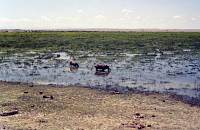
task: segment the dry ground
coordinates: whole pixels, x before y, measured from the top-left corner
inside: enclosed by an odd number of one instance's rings
[[[196,130],[200,129],[200,109],[197,107],[191,107],[190,105],[171,99],[166,95],[150,94],[152,95],[136,94],[118,94],[109,92],[94,90],[88,88],[72,87],[35,86],[7,83],[1,82],[0,85],[0,112],[11,111],[15,109],[19,109],[19,114],[4,117],[0,116],[0,129],[21,130],[30,130],[34,129],[41,130],[128,130],[137,129],[133,127],[144,126],[148,130],[162,129],[163,130],[173,130],[177,129],[184,130]],[[50,98],[44,98],[44,96],[50,96]]]

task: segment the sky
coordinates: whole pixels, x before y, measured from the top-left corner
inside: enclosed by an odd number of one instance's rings
[[[60,29],[83,28],[103,28],[126,29],[156,28],[161,29],[200,29],[200,0],[0,0],[0,29]]]

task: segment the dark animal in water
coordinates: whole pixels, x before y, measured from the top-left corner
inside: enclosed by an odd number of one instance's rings
[[[96,65],[95,68],[96,68],[96,72],[105,72],[106,69],[108,73],[109,72],[111,71],[111,70],[109,66],[107,65]]]
[[[79,67],[78,63],[70,62],[70,67],[79,68]]]

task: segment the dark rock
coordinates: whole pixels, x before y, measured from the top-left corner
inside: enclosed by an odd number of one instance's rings
[[[0,130],[7,130],[5,126],[0,124]]]
[[[151,125],[147,125],[147,127],[151,127]]]
[[[122,94],[118,91],[112,91],[111,94],[115,95],[120,94]]]
[[[59,54],[56,55],[57,59],[58,58],[62,56]]]
[[[139,116],[140,116],[140,113],[137,113],[134,115]]]
[[[146,127],[144,125],[140,124],[139,125],[138,124],[136,128],[140,129],[144,129]]]
[[[36,72],[33,72],[28,75],[30,76],[39,76],[40,74]]]
[[[145,117],[140,114],[141,113],[136,113],[133,117],[134,120],[136,120],[144,118]]]
[[[0,113],[0,116],[10,116],[18,114],[18,110],[12,110],[14,111],[4,112]]]
[[[53,100],[55,98],[52,96],[50,96],[50,99]]]
[[[122,126],[127,125],[125,123],[121,123]]]
[[[49,122],[45,119],[39,119],[39,121],[37,122],[41,123],[45,123]]]
[[[133,122],[133,123],[126,125],[125,126],[129,128],[143,129],[146,127],[142,124],[137,123]]]
[[[34,106],[36,105],[31,105],[32,108],[36,107]]]
[[[82,128],[78,128],[78,130],[85,130]]]
[[[167,90],[173,91],[174,89],[175,88],[170,88]]]
[[[32,84],[30,85],[28,86],[30,87],[34,87],[34,85]]]
[[[45,99],[49,99],[53,100],[55,98],[51,95],[52,96],[45,96],[44,94],[43,98]]]
[[[42,68],[47,69],[51,67],[45,66]]]
[[[24,92],[24,94],[28,94],[28,92]]]

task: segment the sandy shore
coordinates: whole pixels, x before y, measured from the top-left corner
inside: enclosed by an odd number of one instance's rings
[[[129,130],[142,128],[148,130],[163,129],[161,130],[178,129],[184,130],[193,129],[195,130],[200,129],[200,108],[183,103],[170,98],[166,95],[153,94],[149,95],[141,94],[121,94],[96,90],[94,90],[87,88],[76,87],[40,86],[0,82],[0,113],[10,112],[14,110],[18,110],[18,114],[7,116],[0,116],[0,129],[13,130],[17,129],[34,130],[104,130]]]

